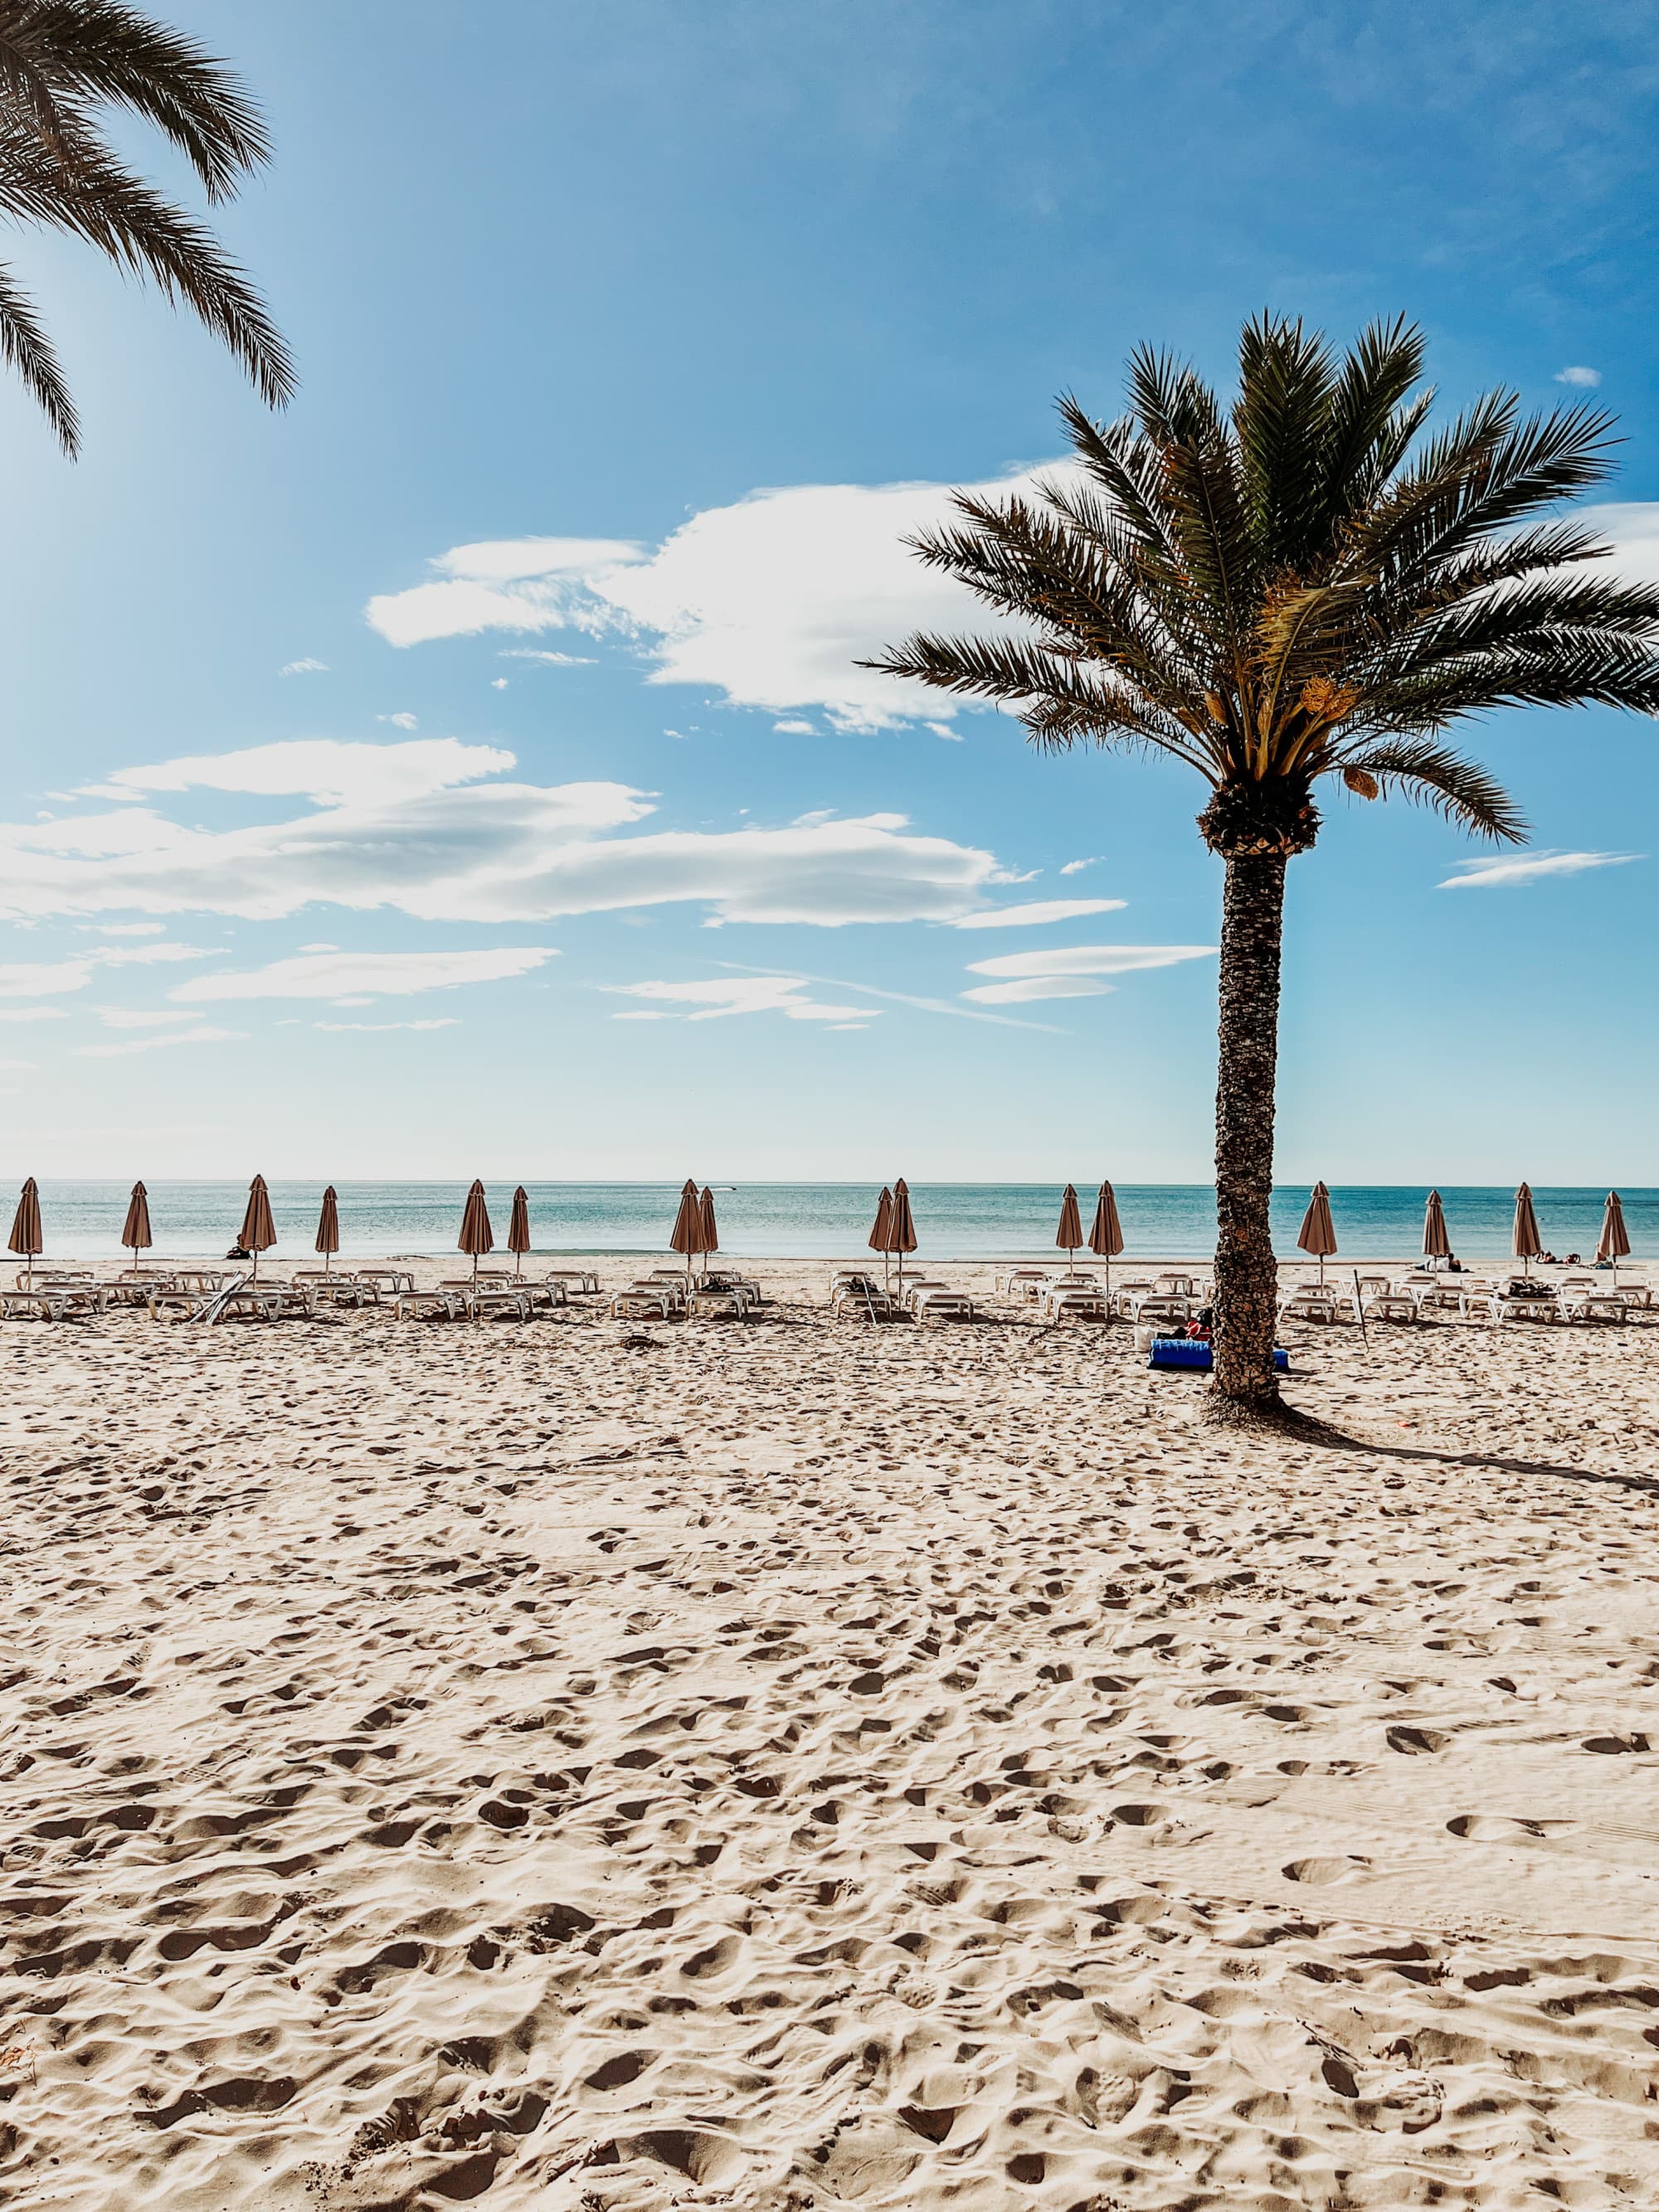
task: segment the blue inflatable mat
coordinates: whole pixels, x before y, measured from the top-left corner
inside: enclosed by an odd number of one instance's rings
[[[1154,1338],[1146,1364],[1152,1368],[1178,1369],[1207,1371],[1212,1367],[1212,1347],[1209,1342],[1199,1340]],[[1288,1352],[1282,1346],[1274,1350],[1273,1361],[1276,1370],[1289,1371]]]

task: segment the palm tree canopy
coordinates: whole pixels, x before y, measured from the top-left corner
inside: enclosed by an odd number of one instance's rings
[[[1366,799],[1398,788],[1488,838],[1520,842],[1526,831],[1517,809],[1491,775],[1444,743],[1443,732],[1464,715],[1504,705],[1602,703],[1659,712],[1659,590],[1585,568],[1611,551],[1589,528],[1550,511],[1608,476],[1613,418],[1582,404],[1526,418],[1514,393],[1486,394],[1432,439],[1421,439],[1434,394],[1420,386],[1424,339],[1404,319],[1370,326],[1343,357],[1298,321],[1261,315],[1241,334],[1238,393],[1229,411],[1189,367],[1146,349],[1131,357],[1127,415],[1102,426],[1068,396],[1059,403],[1075,461],[1024,496],[953,495],[958,521],[910,541],[925,562],[968,584],[1008,625],[985,639],[916,635],[868,665],[963,695],[1012,704],[1039,746],[1141,746],[1171,754],[1199,770],[1214,793],[1200,823],[1217,851],[1291,853],[1312,844],[1319,824],[1310,790],[1326,775]]]
[[[293,361],[258,293],[207,228],[137,176],[114,152],[102,131],[100,110],[120,109],[156,127],[188,161],[214,203],[233,197],[243,178],[268,161],[270,147],[258,110],[232,72],[194,42],[118,0],[0,0],[0,216],[20,227],[52,228],[82,239],[127,272],[149,278],[173,301],[182,300],[240,361],[268,404],[283,405],[296,386]],[[78,451],[79,422],[61,364],[31,301],[9,268],[0,264],[0,357],[20,374],[70,454]]]

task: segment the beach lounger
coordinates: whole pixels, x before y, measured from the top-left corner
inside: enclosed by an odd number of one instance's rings
[[[680,1309],[663,1291],[635,1287],[620,1291],[611,1299],[609,1310],[611,1318],[669,1321]]]
[[[1112,1305],[1101,1289],[1067,1285],[1048,1287],[1042,1300],[1042,1310],[1052,1322],[1087,1320],[1106,1323],[1112,1319]]]
[[[1048,1280],[1048,1272],[1039,1266],[1017,1266],[1001,1271],[995,1279],[995,1287],[1000,1293],[1016,1298],[1030,1300],[1039,1297]]]
[[[945,1285],[929,1285],[920,1287],[912,1303],[912,1310],[918,1321],[933,1318],[975,1320],[975,1315],[971,1296],[961,1290]]]
[[[893,1321],[910,1318],[881,1285],[865,1277],[845,1283],[835,1291],[831,1302],[832,1315],[839,1319],[849,1317],[865,1321]]]
[[[600,1288],[599,1277],[590,1271],[577,1269],[556,1269],[546,1271],[543,1279],[550,1288],[556,1286],[562,1289],[567,1297],[599,1295]]]
[[[1563,1291],[1559,1299],[1561,1318],[1567,1322],[1603,1323],[1623,1325],[1626,1317],[1626,1306],[1623,1297],[1609,1290],[1589,1289]]]
[[[700,1287],[694,1290],[689,1301],[689,1312],[696,1316],[745,1319],[752,1310],[752,1304],[745,1291],[739,1288]]]
[[[1321,1324],[1335,1324],[1339,1319],[1339,1301],[1334,1292],[1304,1285],[1279,1298],[1279,1319]]]
[[[1149,1291],[1135,1295],[1130,1302],[1131,1317],[1139,1326],[1152,1328],[1154,1336],[1173,1335],[1184,1328],[1192,1317],[1192,1304],[1186,1297],[1158,1295]]]
[[[441,1289],[416,1290],[409,1286],[398,1291],[394,1302],[394,1318],[459,1319],[465,1317],[465,1309],[453,1295]]]
[[[389,1267],[359,1267],[355,1271],[359,1283],[378,1304],[382,1295],[396,1297],[401,1293],[412,1293],[415,1287],[412,1274],[403,1269]]]
[[[468,1293],[468,1309],[472,1318],[482,1319],[508,1315],[522,1322],[532,1319],[532,1309],[531,1297],[527,1290],[514,1286],[510,1277],[501,1281],[482,1282]]]
[[[19,1287],[9,1290],[0,1290],[0,1319],[33,1318],[56,1321],[63,1321],[70,1310],[68,1295],[65,1290],[41,1287]]]
[[[1362,1301],[1361,1310],[1366,1322],[1413,1323],[1419,1318],[1418,1307],[1409,1297],[1402,1293],[1386,1290],[1368,1295]]]

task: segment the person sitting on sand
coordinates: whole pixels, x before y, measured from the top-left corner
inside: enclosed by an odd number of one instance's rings
[[[227,1260],[234,1261],[246,1261],[251,1260],[252,1256],[252,1253],[243,1248],[240,1243],[235,1243],[225,1255]]]

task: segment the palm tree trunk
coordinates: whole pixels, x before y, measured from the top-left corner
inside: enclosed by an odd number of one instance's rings
[[[1270,1410],[1279,1401],[1272,1356],[1276,1332],[1277,1276],[1270,1228],[1282,922],[1286,856],[1282,853],[1234,854],[1226,859],[1220,956],[1216,1158],[1218,1237],[1215,1267],[1214,1398],[1218,1406]]]

